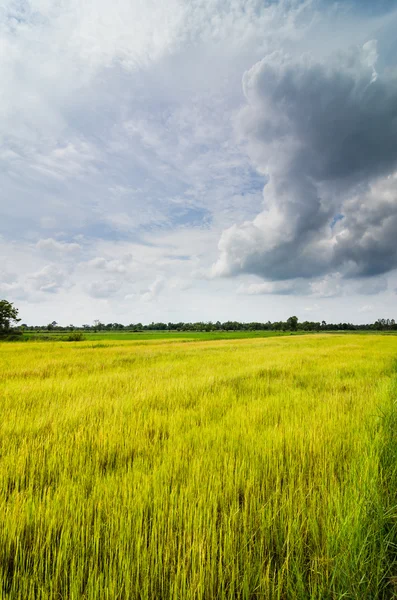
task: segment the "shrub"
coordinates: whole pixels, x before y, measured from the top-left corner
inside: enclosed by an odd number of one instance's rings
[[[86,339],[83,333],[81,332],[74,332],[70,334],[65,338],[65,341],[82,341]]]

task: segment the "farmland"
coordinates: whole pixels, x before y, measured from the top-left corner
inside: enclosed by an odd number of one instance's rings
[[[137,342],[142,341],[152,341],[157,340],[169,342],[170,340],[177,341],[201,341],[224,340],[286,336],[291,334],[291,332],[275,331],[220,331],[208,332],[186,331],[152,331],[136,332],[135,331],[100,331],[94,332],[90,331],[64,332],[47,332],[49,331],[35,332],[29,331],[24,333],[22,337],[23,341],[40,341],[40,339],[59,341],[65,340],[70,335],[77,333],[81,335],[84,340],[95,341],[102,340],[133,341]],[[300,335],[303,332],[295,332],[291,335]]]
[[[94,335],[83,342],[37,342],[0,344],[0,515],[0,575],[1,599],[125,600],[144,599],[174,600],[392,598],[397,592],[397,467],[397,419],[394,412],[397,395],[397,337],[376,335],[328,335],[225,337],[167,336],[111,339]]]

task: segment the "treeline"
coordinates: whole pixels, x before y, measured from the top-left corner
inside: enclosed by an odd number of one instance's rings
[[[20,328],[31,331],[50,331],[57,332],[84,331],[88,332],[109,331],[130,331],[134,332],[155,331],[188,331],[203,332],[226,331],[332,331],[397,331],[397,325],[394,319],[379,319],[371,324],[354,324],[346,322],[332,323],[313,321],[306,321],[300,322],[294,315],[285,321],[249,322],[227,321],[184,323],[186,322],[153,322],[149,324],[133,323],[126,325],[115,322],[106,324],[96,320],[92,325],[88,324],[77,326],[70,324],[64,327],[54,321],[44,326],[30,326],[24,323]]]

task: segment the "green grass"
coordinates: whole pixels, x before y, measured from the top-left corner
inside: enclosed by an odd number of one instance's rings
[[[395,404],[397,397],[397,338],[388,336],[326,335],[195,341],[165,339],[141,342],[104,338],[75,343],[0,344],[0,573],[1,599],[39,599],[173,599],[371,599],[396,597],[397,427]]]
[[[171,340],[204,341],[232,339],[245,339],[293,335],[300,334],[301,332],[296,333],[276,331],[227,331],[199,332],[189,331],[185,332],[173,331],[147,331],[143,332],[121,331],[100,331],[96,332],[82,332],[86,340],[119,340],[128,341],[151,340],[162,340],[166,341]],[[43,331],[42,333],[34,332],[25,332],[23,338],[34,341],[42,335],[49,339],[62,340],[68,336],[69,332],[51,332]]]
[[[151,341],[156,340],[169,342],[169,340],[194,341],[208,341],[261,338],[302,335],[313,335],[313,332],[308,332],[300,330],[295,332],[285,331],[272,331],[263,330],[259,331],[223,331],[203,332],[187,331],[183,332],[177,331],[146,331],[142,332],[124,331],[114,331],[80,332],[86,340],[96,341],[103,340],[138,341]],[[44,330],[41,332],[25,331],[20,341],[68,341],[67,338],[74,332],[49,332]],[[336,335],[397,335],[397,331],[384,331],[380,332],[359,330],[360,331],[330,331],[325,333]]]

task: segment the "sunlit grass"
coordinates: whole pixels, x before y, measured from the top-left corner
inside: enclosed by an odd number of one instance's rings
[[[312,336],[197,342],[103,342],[0,344],[0,570],[2,599],[195,599],[392,598],[393,589],[397,477],[394,465],[397,449],[393,401],[397,395],[396,372],[397,338],[380,336]]]

